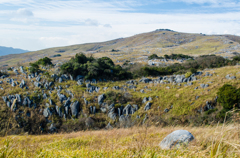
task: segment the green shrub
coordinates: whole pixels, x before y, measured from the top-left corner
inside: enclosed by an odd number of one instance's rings
[[[155,54],[153,54],[149,56],[148,59],[149,60],[156,59],[160,58]]]
[[[39,71],[39,67],[37,63],[32,63],[28,64],[30,65],[29,69],[30,73],[35,73]]]
[[[237,89],[231,85],[227,84],[224,84],[219,90],[217,93],[218,96],[218,100],[217,101],[222,105],[224,109],[229,110],[233,108],[234,104],[237,104],[237,108],[239,103],[240,97],[240,90],[238,89]]]
[[[191,76],[192,74],[192,72],[188,72],[185,74],[185,78],[187,78]]]
[[[197,69],[193,68],[190,68],[191,73],[193,74],[197,72]]]
[[[233,61],[240,61],[240,56],[239,55],[234,57],[233,56]]]
[[[45,58],[40,59],[35,63],[38,65],[44,65],[42,66],[52,65],[52,62],[51,61],[53,60],[47,57],[43,57]]]

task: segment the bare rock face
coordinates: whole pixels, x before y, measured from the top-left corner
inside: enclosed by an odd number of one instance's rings
[[[194,137],[190,132],[189,132],[185,130],[178,130],[176,131],[175,131],[170,134],[163,139],[159,145],[162,149],[170,149],[176,147],[177,149],[180,145],[184,144],[186,145],[195,138]]]

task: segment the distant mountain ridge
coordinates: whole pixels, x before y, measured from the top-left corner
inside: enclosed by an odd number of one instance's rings
[[[30,51],[16,48],[8,47],[0,46],[0,56],[2,56],[12,54],[19,54],[28,52]]]

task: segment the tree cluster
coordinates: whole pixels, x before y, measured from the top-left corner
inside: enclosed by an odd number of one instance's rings
[[[137,69],[131,73],[133,73],[133,76],[139,77],[144,76],[155,76],[166,75],[179,74],[189,72],[195,73],[198,69],[215,68],[217,68],[229,65],[235,65],[236,63],[236,61],[226,59],[220,56],[210,55],[204,55],[206,56],[201,56],[194,59],[196,60],[190,60],[186,62],[181,64],[177,63],[174,64],[166,67],[159,67],[147,66],[143,66],[139,69]],[[134,66],[135,65],[131,66],[134,67]]]
[[[75,77],[79,75],[81,75],[85,77],[85,79],[103,79],[120,80],[132,78],[131,73],[128,72],[118,65],[115,65],[111,59],[107,57],[103,57],[98,59],[96,59],[92,56],[88,57],[82,53],[78,53],[80,54],[77,54],[66,63],[64,63],[61,67],[61,72],[65,74],[70,74],[74,76]]]
[[[148,58],[149,60],[156,59],[171,59],[173,60],[184,59],[182,58],[187,59],[193,59],[193,57],[191,56],[186,55],[182,54],[173,54],[169,55],[165,54],[164,57],[158,57],[158,55],[154,54],[150,55]]]

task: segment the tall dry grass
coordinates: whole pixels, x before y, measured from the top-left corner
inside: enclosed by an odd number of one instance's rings
[[[167,127],[163,128],[157,127],[146,127],[146,126],[123,129],[104,130],[96,131],[84,131],[67,134],[44,135],[38,136],[32,136],[28,135],[20,136],[9,136],[0,139],[1,153],[1,157],[240,157],[239,130],[239,123],[233,123],[235,124],[221,125],[210,127]],[[180,129],[188,130],[194,135],[195,139],[191,142],[187,148],[182,148],[170,150],[162,150],[158,145],[165,136],[174,131]]]

